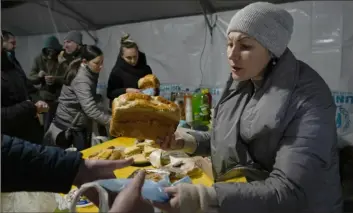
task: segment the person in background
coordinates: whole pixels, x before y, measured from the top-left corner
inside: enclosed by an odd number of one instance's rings
[[[129,35],[121,37],[120,47],[120,51],[116,63],[111,72],[108,81],[107,92],[107,96],[111,102],[117,97],[125,93],[140,93],[140,90],[138,90],[138,80],[148,74],[152,74],[152,71],[150,67],[147,63],[145,54],[139,50],[138,46],[133,40],[129,39]]]
[[[164,189],[172,197],[167,204],[156,204],[158,208],[171,212],[208,212],[285,213],[342,213],[342,195],[339,170],[339,164],[335,116],[336,108],[330,89],[320,75],[304,62],[298,60],[288,48],[293,31],[293,19],[290,13],[276,5],[264,2],[255,2],[238,11],[230,21],[227,31],[227,54],[231,73],[223,94],[214,111],[214,120],[212,132],[180,131],[156,142],[164,149],[175,148],[183,148],[196,155],[211,155],[213,172],[215,183],[211,188],[200,185],[183,184]]]
[[[29,80],[35,85],[40,85],[40,96],[49,106],[49,111],[43,114],[44,128],[44,132],[47,131],[55,115],[56,109],[58,104],[57,100],[60,94],[61,89],[63,84],[63,77],[65,73],[62,69],[58,69],[58,55],[62,49],[62,47],[58,40],[55,36],[49,36],[46,40],[43,48],[40,54],[35,58],[31,71],[29,75]]]
[[[64,39],[64,43],[63,48],[64,50],[59,53],[58,60],[59,65],[58,68],[58,73],[66,73],[67,70],[70,63],[74,60],[80,57],[81,53],[81,49],[83,45],[82,42],[82,33],[78,31],[70,31],[66,36]]]
[[[13,33],[10,32],[5,30],[2,30],[2,49],[4,49],[8,57],[10,62],[14,64],[17,68],[19,70],[23,70],[22,67],[16,57],[15,52],[16,47],[17,43],[16,44],[16,39]]]
[[[83,160],[81,152],[70,152],[57,147],[51,147],[33,144],[21,139],[12,137],[5,135],[1,135],[1,160],[2,164],[1,181],[1,193],[26,191],[33,192],[45,192],[62,193],[67,194],[71,189],[73,185],[79,187],[85,183],[103,179],[107,179],[116,178],[114,174],[114,170],[123,168],[132,164],[133,160],[131,159],[111,161],[107,160]],[[116,212],[149,213],[153,212],[153,208],[142,199],[141,190],[144,180],[145,174],[142,172],[137,175],[132,182],[117,196],[111,208],[110,212]],[[98,205],[99,201],[97,193],[93,191],[88,191],[86,195],[91,201]]]
[[[2,48],[1,49],[1,133],[16,137],[21,138],[34,143],[42,142],[44,132],[41,126],[37,114],[47,112],[49,109],[47,103],[41,100],[36,90],[31,82],[29,82],[24,72],[16,59],[9,57],[8,53],[9,49],[13,49],[15,45],[15,39],[10,35],[5,33],[1,39]]]
[[[96,95],[96,90],[99,74],[102,69],[104,59],[102,51],[97,47],[92,45],[82,46],[81,57],[71,62],[64,78],[64,84],[59,99],[59,103],[55,117],[45,136],[45,141],[51,144],[55,144],[63,148],[67,148],[73,144],[78,150],[82,150],[91,146],[90,136],[92,124],[91,121],[93,120],[102,125],[107,126],[110,124],[111,116],[99,109],[95,99]]]

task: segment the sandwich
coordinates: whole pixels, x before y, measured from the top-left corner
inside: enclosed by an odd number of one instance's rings
[[[136,154],[131,157],[134,159],[134,164],[142,164],[149,163],[149,162],[145,156],[144,154]]]
[[[112,120],[110,124],[110,134],[115,137],[127,137],[141,139],[146,139],[155,140],[159,138],[163,138],[175,132],[180,120],[180,109],[178,105],[160,96],[153,96],[137,93],[126,93],[114,99],[112,105]]]

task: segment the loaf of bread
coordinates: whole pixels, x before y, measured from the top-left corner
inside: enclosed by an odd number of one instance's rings
[[[144,77],[140,79],[139,78],[138,84],[138,88],[142,90],[151,88],[158,89],[159,89],[160,85],[160,81],[159,80],[156,76],[152,74],[149,74]]]
[[[110,126],[110,134],[115,137],[128,137],[132,138],[156,140],[158,138],[163,138],[169,134],[174,133],[178,125],[180,118],[180,109],[176,104],[160,96],[150,96],[145,94],[135,93],[126,93],[113,100],[112,107],[112,120]]]

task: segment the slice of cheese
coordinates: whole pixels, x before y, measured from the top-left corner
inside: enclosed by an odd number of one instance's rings
[[[137,164],[141,164],[149,162],[144,155],[145,154],[136,154],[132,156],[134,160],[134,163]]]
[[[149,143],[143,142],[141,143],[137,143],[136,146],[142,148],[145,146],[149,145]]]
[[[125,148],[124,152],[125,156],[128,156],[126,157],[131,156],[137,154],[141,154],[142,152],[142,147],[134,146],[129,147]]]
[[[109,160],[119,160],[124,158],[124,154],[122,150],[116,149],[114,150],[113,151],[110,157],[109,156]]]
[[[108,159],[111,155],[113,151],[112,149],[106,149],[104,150],[98,154],[97,158],[100,160],[104,160]]]
[[[143,154],[147,157],[154,151],[158,149],[151,146],[144,146],[144,149]]]
[[[147,146],[151,146],[156,143],[152,140],[147,140],[147,138],[144,142],[140,142],[136,143],[136,146],[141,147]]]

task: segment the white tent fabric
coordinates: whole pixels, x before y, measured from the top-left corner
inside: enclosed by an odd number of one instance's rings
[[[226,47],[225,32],[227,24],[236,11],[230,11],[213,14],[210,21],[216,24],[211,38],[210,32],[202,15],[152,21],[108,27],[92,32],[99,40],[98,46],[103,49],[105,56],[105,66],[100,77],[100,92],[105,93],[105,86],[111,69],[115,63],[118,54],[119,46],[118,42],[123,32],[128,32],[146,54],[147,60],[153,71],[164,84],[178,84],[190,87],[204,86],[218,88],[223,86],[229,72],[225,53]],[[337,118],[338,133],[353,144],[353,128],[351,124],[353,117],[353,27],[351,23],[353,19],[353,2],[347,1],[305,1],[284,4],[280,5],[293,15],[295,23],[293,36],[289,46],[298,58],[308,63],[323,77],[333,91],[333,97],[338,105]],[[39,52],[47,35],[18,37],[17,56],[27,73],[30,69],[33,59]],[[93,40],[84,32],[84,43],[93,44]],[[59,34],[62,39],[64,34]]]

